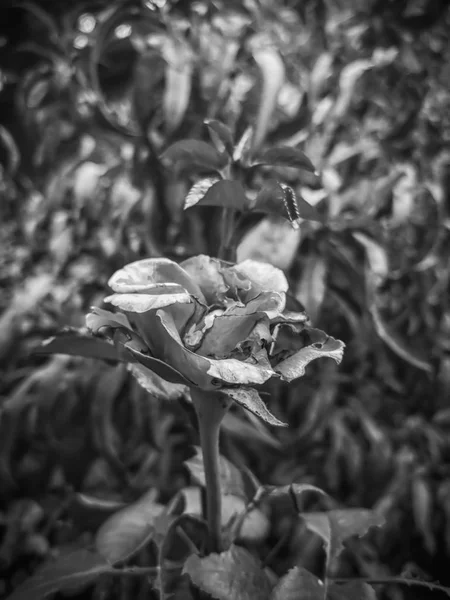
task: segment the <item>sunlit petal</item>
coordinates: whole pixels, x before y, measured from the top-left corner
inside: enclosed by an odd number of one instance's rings
[[[178,303],[185,304],[190,304],[192,301],[191,296],[186,290],[175,284],[172,287],[164,286],[164,288],[157,288],[160,293],[163,289],[166,293],[151,294],[153,293],[115,293],[105,298],[104,301],[112,304],[125,312],[132,313],[144,313]]]
[[[199,287],[182,267],[176,263],[166,258],[151,258],[137,261],[126,265],[114,273],[107,284],[117,293],[126,293],[147,292],[153,289],[155,284],[177,284],[199,299],[201,301],[205,301]]]
[[[267,263],[247,259],[232,268],[247,277],[252,284],[251,295],[250,297],[253,298],[261,292],[268,291],[273,291],[281,293],[285,293],[288,289],[288,282],[283,272],[279,269]]]

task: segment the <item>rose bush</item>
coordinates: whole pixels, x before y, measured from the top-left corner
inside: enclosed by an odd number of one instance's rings
[[[330,357],[339,362],[342,357],[344,343],[308,326],[306,313],[286,311],[286,295],[288,283],[282,271],[268,264],[250,260],[233,264],[200,254],[179,264],[165,258],[144,259],[127,265],[112,275],[109,284],[114,293],[104,299],[121,311],[115,313],[97,308],[87,315],[86,322],[92,333],[106,336],[115,344],[122,359],[131,363],[131,369],[140,382],[153,394],[173,397],[185,391],[186,387],[225,392],[233,399],[267,420],[274,422],[254,387],[263,384],[274,376],[289,382],[303,375],[308,362],[320,357]]]

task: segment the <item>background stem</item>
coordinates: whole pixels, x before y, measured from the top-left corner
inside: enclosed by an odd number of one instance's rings
[[[206,392],[196,389],[192,393],[192,400],[197,414],[203,459],[206,484],[206,516],[210,537],[210,552],[221,552],[222,548],[221,529],[221,519],[222,505],[219,462],[219,444],[220,424],[231,403],[223,394],[215,392]]]

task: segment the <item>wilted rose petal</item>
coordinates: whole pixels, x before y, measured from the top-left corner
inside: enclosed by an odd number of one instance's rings
[[[144,389],[157,398],[161,400],[177,400],[184,396],[188,393],[188,387],[185,385],[168,382],[142,365],[140,364],[134,363],[129,365],[129,369],[138,382]]]
[[[105,298],[104,301],[110,303],[126,312],[133,313],[143,313],[169,306],[176,303],[189,304],[192,302],[191,295],[175,284],[172,288],[168,286],[164,288],[166,293],[158,294],[144,293],[117,293]],[[171,289],[174,289],[173,293],[169,293]]]
[[[181,263],[182,267],[200,287],[206,301],[209,305],[220,302],[229,289],[222,274],[222,265],[220,260],[204,255],[200,255],[189,258]]]
[[[131,325],[126,315],[119,313],[115,313],[96,307],[92,307],[91,312],[87,314],[85,319],[86,325],[94,334],[101,333],[101,329],[110,327],[114,328],[118,325],[131,329]]]
[[[208,374],[213,377],[220,380],[223,385],[261,385],[267,381],[272,377],[278,376],[271,368],[267,368],[259,364],[253,364],[234,359],[213,360],[209,359],[210,366],[208,370]]]
[[[279,269],[267,263],[260,262],[248,259],[234,266],[233,269],[247,277],[252,283],[251,297],[254,297],[261,292],[266,291],[275,291],[281,293],[285,293],[288,289],[288,282],[283,272]]]
[[[248,315],[222,315],[215,318],[211,328],[206,331],[200,346],[196,351],[200,355],[209,357],[222,358],[229,356],[239,343],[244,341],[252,331],[258,321],[264,317],[264,313],[259,314],[255,313]]]
[[[249,315],[257,313],[263,313],[271,320],[280,316],[285,306],[285,295],[277,292],[262,292],[248,302],[244,305],[236,303],[231,306],[225,311],[225,315]]]
[[[108,283],[115,293],[127,293],[152,291],[155,284],[177,284],[199,299],[201,302],[205,300],[198,285],[180,265],[166,258],[151,258],[137,261],[126,265],[113,274]]]
[[[164,355],[173,367],[198,386],[204,389],[215,389],[225,384],[238,384],[255,385],[264,383],[272,376],[276,375],[273,370],[269,367],[252,364],[233,359],[215,360],[200,356],[189,350],[184,346],[170,314],[162,309],[156,312],[165,333],[161,339]]]
[[[241,406],[261,418],[269,424],[277,426],[287,426],[287,424],[279,420],[270,412],[258,393],[254,388],[239,388],[237,389],[224,389],[224,392]]]
[[[328,357],[333,359],[338,363],[342,362],[343,352],[345,346],[343,342],[325,334],[326,339],[323,343],[317,342],[303,348],[279,363],[273,369],[281,375],[282,379],[289,382],[304,375],[306,366],[312,361],[318,358]]]

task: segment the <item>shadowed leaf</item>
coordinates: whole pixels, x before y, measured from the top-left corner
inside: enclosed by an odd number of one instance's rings
[[[59,591],[72,594],[78,592],[90,584],[94,583],[101,575],[110,571],[111,567],[101,555],[84,550],[80,550],[60,557],[56,561],[48,563],[36,571],[34,575],[17,588],[8,598],[8,600],[40,600],[55,594]]]
[[[216,147],[219,152],[226,150],[229,155],[231,156],[233,152],[233,138],[232,134],[230,130],[227,126],[220,122],[216,120],[206,120],[205,123],[208,128],[211,138]]]
[[[377,598],[375,591],[371,586],[363,582],[356,581],[343,584],[334,584],[329,587],[327,596],[328,600],[376,600]]]
[[[212,146],[205,142],[193,139],[186,139],[173,143],[161,156],[162,163],[169,164],[177,173],[187,168],[201,168],[209,170],[219,170],[225,166],[227,159],[223,156]]]
[[[328,561],[329,563],[340,554],[344,548],[343,542],[348,538],[354,536],[364,536],[371,527],[379,527],[383,525],[385,521],[383,516],[370,510],[360,509],[344,509],[324,512],[301,513],[301,516],[304,521],[307,528],[317,534],[324,540]]]
[[[271,148],[259,156],[255,158],[254,162],[252,166],[261,165],[267,165],[293,167],[306,170],[314,173],[316,169],[311,161],[304,152],[296,148],[289,147],[277,147]]]
[[[232,494],[246,498],[244,483],[242,475],[239,469],[224,457],[220,456],[219,472],[221,485],[222,494]],[[184,461],[192,476],[198,484],[204,486],[206,486],[203,462],[202,452],[200,447],[195,447],[196,455],[188,460]]]
[[[192,80],[193,63],[191,54],[187,45],[180,42],[176,43],[174,39],[168,38],[163,48],[163,54],[167,64],[165,73],[166,77],[166,82],[163,100],[163,108],[167,129],[170,133],[178,127],[182,121],[188,106],[191,92]]]
[[[252,150],[254,151],[260,148],[267,134],[272,117],[277,104],[278,95],[285,81],[285,67],[278,51],[262,41],[262,44],[257,42],[253,44],[253,56],[261,71],[263,83],[261,98],[252,139]]]
[[[80,493],[75,493],[70,502],[68,510],[70,517],[79,528],[83,531],[87,530],[96,531],[110,516],[124,507],[125,503],[114,500],[102,499]]]
[[[98,552],[111,564],[123,562],[131,557],[150,541],[153,533],[153,520],[162,513],[164,507],[153,500],[155,491],[151,490],[137,501],[113,514],[101,527],[98,531],[95,540],[95,545]]]
[[[413,366],[431,374],[432,368],[431,364],[427,361],[425,356],[419,351],[410,347],[405,339],[387,323],[386,323],[374,301],[370,307],[370,313],[372,317],[375,329],[378,335],[394,353]]]
[[[81,334],[75,331],[65,331],[43,342],[42,345],[34,349],[33,353],[38,354],[63,354],[91,358],[97,358],[103,360],[118,361],[122,360],[116,348],[108,342],[88,335]]]

